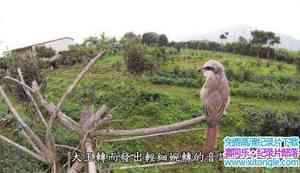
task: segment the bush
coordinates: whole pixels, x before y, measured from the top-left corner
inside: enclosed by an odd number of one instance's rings
[[[236,71],[231,68],[226,68],[225,74],[226,72],[226,77],[230,80],[236,80],[242,82],[249,81],[253,81],[254,72],[250,69],[250,67],[243,64],[239,64],[238,66],[237,64],[238,68]]]
[[[160,92],[148,90],[141,89],[131,83],[125,82],[109,83],[93,81],[93,82],[84,83],[80,86],[79,91],[75,97],[71,99],[77,100],[81,99],[88,99],[93,100],[94,105],[99,106],[105,104],[112,108],[116,108],[114,112],[114,117],[121,118],[119,117],[125,118],[128,116],[134,117],[135,116],[142,116],[146,115],[148,118],[155,117],[160,114],[163,109],[167,109],[168,107],[178,103],[178,101],[166,94]],[[73,114],[77,111],[71,110],[70,114]]]
[[[300,57],[297,61],[296,66],[298,74],[300,74]]]
[[[161,64],[167,61],[168,55],[166,49],[166,48],[159,47],[153,46],[154,47],[149,47],[144,45],[139,42],[131,42],[127,44],[126,44],[124,48],[123,54],[127,68],[127,70],[131,73],[137,74],[142,72],[147,71],[153,72],[158,70],[159,69]]]
[[[53,57],[56,53],[56,51],[51,48],[48,48],[44,46],[39,46],[35,48],[36,52],[36,56],[42,58],[49,58]]]
[[[300,112],[300,110],[293,112],[276,111],[267,108],[263,109],[251,108],[246,108],[242,109],[241,114],[244,120],[244,125],[240,129],[243,135],[256,136],[298,136],[300,132],[300,117],[298,116]]]
[[[269,99],[286,100],[293,100],[295,101],[300,99],[300,95],[295,88],[289,88],[285,87],[275,88],[272,86],[267,86],[264,84],[260,84],[260,85],[253,83],[248,82],[244,85],[238,84],[240,85],[234,85],[238,83],[232,82],[231,85],[232,83],[231,95],[236,96],[250,97],[259,98]]]
[[[197,88],[201,87],[201,85],[202,81],[200,80],[189,78],[176,78],[166,77],[154,76],[156,77],[152,77],[150,80],[153,84],[164,85],[174,85],[178,86],[187,87]]]
[[[29,56],[27,57],[21,57],[11,56],[6,58],[8,69],[8,74],[13,77],[19,80],[19,76],[17,70],[19,67],[23,73],[24,79],[26,84],[30,86],[31,86],[32,82],[32,81],[36,80],[36,81],[41,84],[42,82],[44,87],[45,86],[45,82],[43,73],[42,72],[42,68],[43,64],[37,59],[39,58]],[[27,101],[28,99],[21,85],[10,81],[5,84],[7,84],[9,89],[20,99],[24,101]]]
[[[131,73],[136,73],[134,74],[141,73],[145,70],[146,64],[145,52],[145,48],[142,44],[138,43],[128,44],[124,51],[124,55],[127,68],[127,70]]]

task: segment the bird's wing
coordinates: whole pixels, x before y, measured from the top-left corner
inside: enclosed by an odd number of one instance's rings
[[[218,118],[220,119],[222,116],[229,103],[229,86],[228,81],[224,81],[224,83],[223,81],[221,86],[220,84],[220,87],[218,91],[220,96],[221,101],[222,100],[220,104],[219,103],[218,112]]]
[[[206,96],[203,100],[204,104],[204,109],[207,116],[218,119],[221,117],[227,106],[229,98],[229,88],[227,83],[222,83],[218,89],[218,90],[215,91]]]

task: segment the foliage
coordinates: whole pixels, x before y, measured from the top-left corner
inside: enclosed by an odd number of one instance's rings
[[[8,68],[8,74],[12,77],[18,79],[19,79],[19,75],[18,74],[17,69],[20,68],[23,74],[25,82],[27,85],[31,86],[32,82],[32,81],[36,80],[37,82],[41,84],[46,85],[45,77],[42,71],[43,64],[42,63],[38,58],[30,56],[26,57],[22,57],[11,56],[7,57],[6,61]],[[20,100],[24,100],[24,101],[28,100],[28,99],[24,91],[22,86],[13,82],[9,81],[5,83],[10,87],[8,87],[14,95],[16,95]]]
[[[157,44],[159,39],[159,35],[157,33],[153,32],[146,32],[148,33],[144,33],[142,36],[142,43],[148,45],[152,45]]]
[[[159,34],[158,42],[159,46],[167,46],[168,42],[168,39],[166,35],[165,34],[161,34],[160,36]]]
[[[243,85],[232,82],[230,83],[232,83],[231,94],[231,95],[235,96],[250,97],[258,99],[277,100],[291,100],[296,101],[300,99],[300,95],[297,91],[297,89],[290,88],[282,86],[277,88],[272,87],[268,86],[264,86],[264,84],[259,85],[254,83],[250,83],[248,82]]]
[[[299,59],[296,64],[296,66],[298,74],[300,74],[300,59]]]
[[[0,153],[0,157],[1,165],[0,172],[24,172],[22,173],[38,172],[43,171],[49,168],[48,165],[43,164],[37,161],[21,151],[20,150],[1,141],[0,142],[0,146],[1,148]],[[20,141],[21,135],[20,133],[14,132],[15,134],[14,133],[15,138],[19,138],[18,142]]]
[[[252,36],[252,40],[248,40],[243,37],[239,37],[238,41],[234,42],[228,42],[225,44],[220,44],[216,42],[212,41],[202,40],[193,40],[182,42],[177,42],[171,41],[168,45],[175,48],[180,52],[181,48],[186,48],[199,50],[222,51],[231,53],[244,55],[262,58],[272,59],[281,61],[289,63],[297,63],[298,59],[300,59],[300,54],[297,52],[288,51],[283,49],[276,49],[271,46],[275,45],[280,43],[280,37],[276,36],[276,34],[272,32],[268,31],[255,30],[251,32]],[[220,37],[221,40],[225,40],[228,36],[225,34],[221,34]]]
[[[146,66],[145,50],[145,46],[139,43],[134,43],[136,44],[131,44],[126,47],[124,51],[124,55],[127,68],[127,70],[131,73],[136,73],[134,74],[141,73],[145,70]]]
[[[150,78],[150,81],[154,84],[163,85],[161,84],[168,85],[173,85],[185,87],[190,87],[197,88],[201,87],[201,84],[203,84],[203,78],[198,75],[198,72],[192,69],[181,69],[180,67],[176,66],[173,70],[169,71],[166,71],[162,70],[159,72],[158,72],[156,76]]]
[[[37,46],[35,50],[36,52],[36,56],[40,58],[49,58],[53,57],[56,53],[56,51],[49,47],[42,46],[38,46],[38,48]]]
[[[276,111],[267,108],[263,109],[248,108],[244,108],[241,112],[242,118],[243,116],[245,127],[244,125],[242,129],[240,129],[242,134],[244,135],[251,136],[298,136],[300,131],[300,121],[299,116],[300,110],[294,112],[288,111]]]
[[[166,52],[166,48],[153,46],[155,47],[148,47],[144,45],[139,42],[130,42],[130,44],[127,44],[125,48],[124,49],[123,55],[127,66],[127,70],[131,73],[135,73],[136,74],[141,73],[145,71],[150,71],[152,72],[158,70],[161,64],[167,61],[167,59],[169,55],[166,53],[173,53],[171,52]]]
[[[120,41],[120,46],[122,50],[123,50],[129,46],[131,44],[140,43],[141,41],[141,40],[140,36],[139,36],[132,32],[128,32],[124,34]]]
[[[251,43],[251,44],[258,45],[262,45],[260,46],[264,45],[271,46],[275,44],[279,44],[280,42],[280,37],[276,36],[275,33],[271,32],[267,32],[262,30],[253,30],[255,31],[251,31],[252,38]]]

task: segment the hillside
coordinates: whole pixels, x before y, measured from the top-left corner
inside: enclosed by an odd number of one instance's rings
[[[198,39],[215,41],[219,42],[220,40],[220,34],[227,32],[229,32],[228,39],[225,41],[230,42],[235,42],[239,40],[237,39],[241,36],[249,40],[251,39],[251,31],[261,28],[256,28],[251,26],[245,25],[235,25],[237,26],[232,26],[224,28],[222,28],[216,31],[211,31],[211,32],[199,35],[191,35],[186,37],[185,40]],[[279,48],[284,48],[292,51],[296,51],[300,50],[300,40],[292,37],[287,34],[280,33],[275,33],[280,37],[281,41],[282,42],[278,45],[275,46]]]
[[[81,82],[72,95],[68,98],[63,107],[63,111],[78,121],[80,112],[83,108],[83,104],[87,99],[94,104],[96,108],[103,103],[114,109],[113,114],[114,123],[108,127],[125,129],[145,127],[172,123],[190,118],[202,112],[202,105],[198,95],[199,90],[203,83],[203,78],[197,70],[204,62],[210,59],[216,59],[223,63],[226,69],[227,76],[230,80],[231,94],[231,103],[221,122],[221,139],[226,136],[265,133],[260,131],[264,126],[255,122],[248,124],[250,120],[247,116],[247,111],[254,111],[260,112],[268,111],[277,115],[296,115],[300,105],[300,79],[295,66],[271,60],[264,60],[256,58],[225,53],[217,53],[209,51],[182,50],[170,60],[162,65],[160,71],[154,74],[148,73],[140,75],[133,75],[127,72],[123,62],[123,57],[119,54],[110,54],[96,64]],[[201,132],[191,132],[167,136],[125,142],[105,143],[101,149],[107,152],[120,152],[124,151],[133,152],[165,152],[198,151],[203,141],[203,131]],[[43,92],[49,100],[57,103],[59,98],[80,71],[83,64],[78,64],[70,67],[60,68],[54,71],[47,71],[47,84]],[[18,167],[30,172],[32,165],[36,166],[36,170],[43,170],[47,166],[39,164],[32,160],[26,161],[27,157],[20,158],[13,156],[17,152],[1,142],[0,145],[11,150],[1,150],[0,162],[8,158],[2,166],[8,170],[18,161]],[[201,172],[209,172],[214,168],[197,164],[180,166],[172,166],[144,169],[135,169],[115,172]],[[57,143],[61,144],[76,145],[77,136],[65,132],[62,127],[55,124]],[[11,137],[16,140],[23,143],[21,138],[15,136],[16,132],[1,129],[1,133]],[[40,124],[33,114],[26,114],[26,120],[41,128]],[[0,106],[0,113],[5,114],[6,108],[1,101]],[[16,101],[19,111],[25,112],[20,102]],[[223,143],[220,139],[218,147],[221,151]],[[277,133],[273,128],[267,134]],[[239,172],[250,172],[241,168]],[[276,169],[270,170],[266,172],[280,171]],[[230,172],[234,169],[226,169],[226,172]],[[42,131],[38,128],[37,133]]]

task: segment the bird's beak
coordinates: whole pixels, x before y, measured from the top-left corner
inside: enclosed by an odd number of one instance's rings
[[[196,71],[201,72],[202,72],[202,69],[204,68],[200,68]]]

